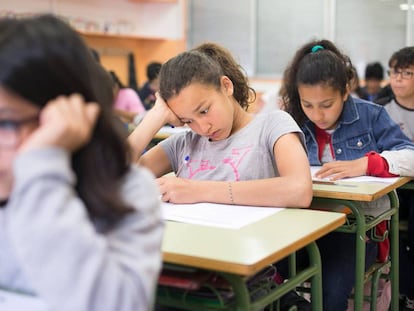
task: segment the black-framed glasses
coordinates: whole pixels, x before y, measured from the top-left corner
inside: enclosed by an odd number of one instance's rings
[[[414,72],[413,71],[405,70],[396,70],[392,69],[387,71],[388,75],[392,78],[397,78],[400,74],[402,79],[409,79],[413,78],[414,74]]]
[[[17,147],[20,141],[20,132],[22,127],[33,123],[37,123],[39,119],[39,115],[34,115],[36,116],[32,116],[22,119],[18,120],[4,119],[0,119],[0,148],[4,148],[9,149]]]

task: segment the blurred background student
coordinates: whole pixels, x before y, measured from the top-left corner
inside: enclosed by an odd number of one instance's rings
[[[114,108],[116,115],[118,115],[125,124],[133,123],[138,124],[144,115],[146,111],[145,107],[142,103],[140,98],[134,89],[125,87],[118,77],[114,71],[109,72],[113,82],[114,102]]]
[[[379,93],[381,92],[382,88],[381,84],[384,78],[384,69],[380,62],[374,62],[368,64],[365,69],[365,86],[361,89],[364,93],[361,98],[372,102],[375,101]]]
[[[154,104],[156,99],[155,94],[159,89],[159,74],[162,64],[158,62],[152,62],[147,65],[146,76],[147,74],[147,80],[143,86],[138,90],[139,95],[144,105],[146,110],[148,110],[152,108]]]
[[[353,65],[351,69],[353,74],[353,75],[350,81],[350,95],[354,97],[355,98],[364,98],[364,92],[361,86],[360,85],[360,80],[356,69]]]

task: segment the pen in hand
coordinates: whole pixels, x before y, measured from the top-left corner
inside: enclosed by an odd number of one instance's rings
[[[179,177],[179,175],[184,167],[184,166],[188,165],[189,159],[190,161],[190,157],[188,154],[183,160],[183,161],[178,169],[176,173],[176,176]]]

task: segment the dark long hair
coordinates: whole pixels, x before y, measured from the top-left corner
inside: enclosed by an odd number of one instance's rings
[[[90,217],[97,217],[114,222],[132,209],[122,201],[119,191],[120,182],[128,170],[130,158],[129,150],[120,130],[115,122],[112,112],[113,97],[110,77],[102,67],[94,59],[90,50],[74,30],[61,20],[51,15],[41,15],[30,18],[20,19],[0,19],[0,86],[24,98],[40,108],[44,107],[47,102],[61,95],[67,96],[76,93],[81,94],[87,102],[98,102],[101,110],[90,141],[72,155],[72,166],[77,178],[76,190],[85,204]]]
[[[345,55],[331,42],[327,40],[316,40],[307,43],[298,50],[293,59],[284,72],[283,81],[280,93],[283,100],[283,109],[290,113],[299,125],[303,125],[307,118],[302,109],[298,89],[298,84],[313,85],[322,85],[329,86],[340,91],[341,95],[346,94],[348,84],[353,77],[352,64],[349,58]]]

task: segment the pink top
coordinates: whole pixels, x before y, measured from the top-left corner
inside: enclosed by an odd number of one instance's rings
[[[125,111],[139,114],[143,113],[146,111],[144,106],[141,101],[137,93],[132,89],[128,88],[124,88],[119,90],[117,97],[115,101],[114,108],[116,109]]]

